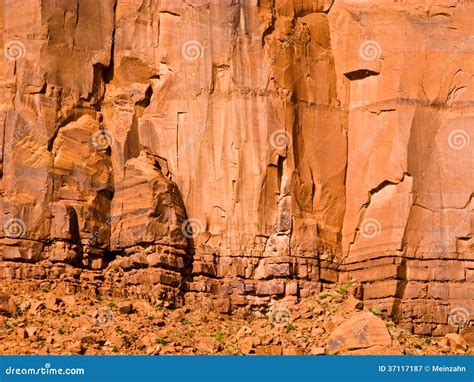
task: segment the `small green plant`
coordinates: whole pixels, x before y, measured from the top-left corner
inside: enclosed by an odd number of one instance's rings
[[[183,318],[181,321],[182,326],[183,325],[187,325],[190,324],[190,321],[186,319]]]
[[[168,341],[167,339],[162,337],[158,337],[155,341],[157,344],[165,345],[169,342]]]
[[[116,308],[117,306],[117,305],[114,301],[110,301],[112,302],[109,302],[108,306],[111,308]]]
[[[425,340],[424,340],[426,344],[431,344],[432,342],[431,338],[425,338]]]
[[[377,316],[380,316],[382,313],[381,309],[377,307],[374,307],[369,309],[370,312]]]
[[[115,331],[119,334],[124,334],[124,331],[123,330],[120,326],[116,326]]]
[[[103,300],[102,296],[98,295],[96,295],[96,300],[100,302]]]
[[[41,347],[44,347],[45,345],[45,341],[43,340],[42,339],[39,343]]]
[[[73,313],[72,316],[72,318],[75,318],[80,317],[80,314],[76,313]]]
[[[64,327],[63,329],[62,327],[58,329],[58,333],[61,335],[65,334],[65,332]]]
[[[331,292],[329,291],[324,291],[319,294],[319,297],[321,300],[326,298],[329,297],[331,298],[331,300],[337,297]]]
[[[338,288],[338,291],[341,295],[346,296],[348,294],[348,290],[352,285],[352,280],[349,280],[345,282]]]
[[[217,332],[213,334],[213,336],[217,341],[222,342],[223,342],[224,338],[224,335],[222,333],[218,332]]]
[[[286,327],[288,331],[296,330],[296,326],[290,323],[288,323]]]
[[[387,327],[394,327],[395,325],[395,324],[392,320],[388,320],[386,323]]]
[[[112,350],[113,353],[118,353],[119,351],[117,347],[114,347]]]
[[[342,286],[338,288],[338,292],[342,295],[346,295],[347,293],[347,288],[344,286]]]
[[[414,348],[421,350],[422,350],[422,345],[420,344],[414,344]]]

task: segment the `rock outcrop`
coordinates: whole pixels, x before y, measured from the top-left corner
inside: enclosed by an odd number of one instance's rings
[[[97,293],[131,295],[178,305],[186,299],[212,298],[217,308],[226,313],[239,306],[267,307],[277,300],[292,301],[320,292],[332,283],[353,279],[361,283],[360,294],[367,306],[377,308],[417,334],[446,334],[468,324],[474,311],[473,191],[474,45],[473,4],[465,1],[404,1],[400,2],[324,0],[211,1],[42,0],[27,2],[4,1],[1,7],[3,59],[0,71],[2,143],[1,158],[1,279],[102,280]]]

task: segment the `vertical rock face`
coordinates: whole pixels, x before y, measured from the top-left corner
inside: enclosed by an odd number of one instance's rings
[[[472,236],[473,138],[474,6],[465,2],[295,1],[139,1],[39,0],[20,3],[4,0],[2,7],[3,61],[1,67],[2,170],[1,175],[1,278],[53,277],[56,273],[102,273],[104,289],[117,293],[132,293],[167,301],[212,296],[223,312],[240,305],[264,306],[279,298],[293,300],[317,292],[326,284],[351,278],[362,282],[365,303],[381,308],[408,326],[414,321],[416,333],[443,333],[449,330],[450,313],[474,313],[474,260]]]
[[[345,268],[350,276],[368,281],[364,289],[364,298],[400,317],[422,317],[415,329],[418,333],[443,332],[449,311],[473,312],[473,291],[472,195],[474,175],[472,138],[474,133],[471,122],[474,91],[472,86],[474,29],[470,20],[474,11],[472,4],[442,3],[431,2],[427,5],[421,3],[380,5],[367,10],[355,5],[335,7],[330,13],[331,34],[338,77],[338,94],[347,108],[348,122],[348,146],[345,211],[342,241]]]

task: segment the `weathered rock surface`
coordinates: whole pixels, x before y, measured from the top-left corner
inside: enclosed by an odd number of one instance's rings
[[[382,319],[369,312],[358,312],[333,330],[328,340],[327,345],[328,350],[332,353],[337,353],[347,351],[374,347],[375,346],[392,346],[392,340],[385,324]]]
[[[87,279],[92,293],[138,296],[175,305],[212,296],[219,311],[228,312],[240,306],[265,307],[275,299],[294,301],[320,291],[329,283],[353,279],[361,282],[358,292],[368,306],[376,307],[416,333],[442,335],[468,326],[474,312],[473,189],[473,138],[474,6],[471,2],[443,1],[382,2],[378,1],[264,1],[256,2],[80,0],[43,0],[39,2],[3,2],[1,6],[3,60],[0,68],[1,184],[0,279]]]

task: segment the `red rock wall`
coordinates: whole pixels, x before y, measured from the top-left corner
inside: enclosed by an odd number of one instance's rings
[[[365,304],[379,307],[419,333],[445,333],[450,311],[474,312],[474,260],[472,236],[473,138],[474,3],[450,1],[317,1],[313,0],[221,1],[34,0],[21,2],[5,0],[1,8],[4,52],[0,76],[2,133],[1,222],[1,278],[79,278],[93,270],[101,282],[103,292],[134,294],[172,302],[212,295],[222,312],[237,306],[266,306],[276,298],[296,299],[319,291],[327,284],[352,278],[362,282]]]

